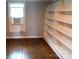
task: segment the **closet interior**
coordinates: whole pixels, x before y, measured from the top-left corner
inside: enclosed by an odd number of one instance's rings
[[[22,23],[21,29],[23,31],[22,34],[23,36],[21,37],[26,38],[32,38],[30,37],[35,38],[37,38],[42,37],[47,43],[51,48],[56,53],[60,59],[72,59],[72,0],[51,0],[51,1],[44,5],[43,3],[39,2],[36,3],[35,1],[35,5],[34,2],[29,3],[31,2],[27,2],[26,5],[23,5],[26,7],[24,11],[26,11],[25,14],[25,16],[23,17],[27,17],[22,19],[24,20],[23,22],[25,23]],[[7,38],[12,35],[16,35],[14,36],[19,35],[15,33],[15,34],[10,34],[10,32],[12,33],[13,30],[9,31],[10,28],[11,30],[13,25],[13,23],[11,27],[11,25],[12,19],[7,15],[7,19],[10,19],[8,20],[7,21]],[[8,15],[9,10],[8,12],[8,6],[7,8],[7,13]],[[17,32],[21,31],[20,30],[18,31],[17,29]],[[44,12],[44,16],[42,16],[43,14]],[[32,3],[34,4],[30,4]],[[43,5],[45,6],[42,6]],[[15,30],[16,31],[16,28]]]

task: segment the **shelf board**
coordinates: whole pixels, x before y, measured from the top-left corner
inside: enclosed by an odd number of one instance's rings
[[[72,38],[72,29],[63,25],[62,25],[58,23],[56,23],[53,27],[52,25],[53,28],[62,33]]]
[[[72,11],[57,11],[54,13],[57,13],[65,15],[72,15]]]
[[[53,25],[51,25],[47,23],[46,24],[47,26],[53,29]]]
[[[50,17],[46,16],[45,18],[50,21],[53,20],[51,21],[55,21],[55,17]]]
[[[63,58],[66,59],[72,59],[72,54],[64,48],[60,47],[58,44],[55,44],[54,46],[56,50],[60,53],[60,56],[61,54]]]
[[[48,13],[55,13],[55,11],[49,10],[45,11]]]
[[[49,25],[47,26],[52,27],[54,24],[54,20],[52,23],[48,21],[47,22],[46,20],[45,25]]]
[[[50,36],[47,31],[46,33],[45,31],[45,37],[50,39],[51,42],[53,38],[49,37]]]
[[[70,41],[65,37],[64,37],[60,34],[55,31],[54,33],[50,32],[52,31],[46,30],[50,35],[54,37],[59,41],[66,46],[71,50],[72,50],[72,45],[71,41]]]
[[[46,18],[51,19],[55,19],[55,15],[46,15]]]
[[[64,22],[65,23],[72,24],[72,16],[70,15],[62,15],[58,13],[56,13],[55,18],[56,21]]]
[[[62,7],[60,6],[55,8],[57,9],[54,11],[64,11],[63,5]]]

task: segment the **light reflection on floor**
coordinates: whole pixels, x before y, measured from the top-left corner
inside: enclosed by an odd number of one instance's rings
[[[16,51],[14,52],[12,52],[9,57],[9,59],[28,59],[28,57],[25,53]]]

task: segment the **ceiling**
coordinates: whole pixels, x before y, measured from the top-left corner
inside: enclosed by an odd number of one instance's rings
[[[46,2],[55,1],[57,0],[7,0],[5,1],[12,2],[24,2],[28,1],[33,2],[37,1],[38,2]]]

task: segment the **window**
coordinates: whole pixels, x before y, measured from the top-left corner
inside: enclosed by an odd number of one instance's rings
[[[16,18],[20,18],[24,17],[24,4],[22,3],[11,3],[13,4],[9,4],[10,13],[10,17]]]

